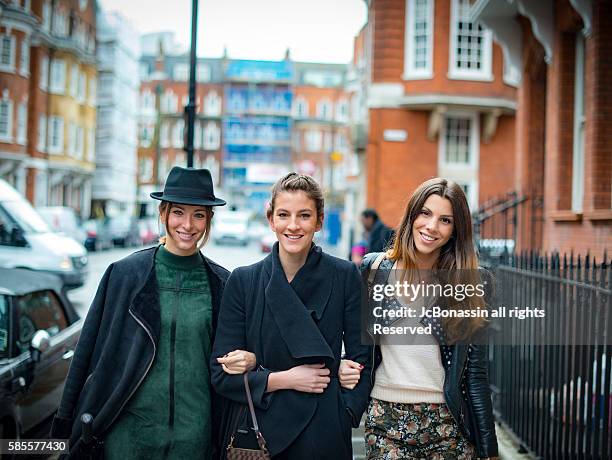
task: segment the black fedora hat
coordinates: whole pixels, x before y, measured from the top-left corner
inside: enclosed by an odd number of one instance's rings
[[[184,168],[176,166],[171,169],[166,181],[163,192],[153,192],[149,195],[155,199],[181,204],[209,206],[222,206],[226,204],[226,201],[215,197],[212,178],[209,170],[205,169]]]

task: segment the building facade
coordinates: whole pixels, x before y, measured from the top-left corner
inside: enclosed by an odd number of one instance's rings
[[[514,173],[516,91],[517,75],[505,70],[501,48],[493,40],[491,33],[471,20],[469,0],[372,0],[369,4],[369,18],[363,38],[366,49],[364,60],[369,75],[367,84],[368,126],[367,157],[367,205],[377,209],[383,221],[392,226],[398,224],[408,198],[419,183],[439,175],[454,180],[464,188],[472,211],[488,198],[512,190]]]
[[[35,205],[58,205],[71,206],[83,217],[89,216],[92,181],[95,165],[95,147],[97,67],[95,57],[95,3],[87,0],[58,0],[53,3],[49,0],[31,1],[25,0],[5,3],[0,18],[1,51],[0,85],[2,96],[0,103],[0,175],[9,181]]]
[[[604,253],[612,251],[612,131],[609,126],[612,115],[612,94],[609,89],[612,78],[612,5],[605,1],[558,0],[541,2],[489,0],[479,0],[472,6],[472,17],[488,28],[502,46],[505,66],[519,81],[516,121],[516,144],[514,154],[514,185],[520,194],[542,202],[541,224],[536,228],[528,228],[518,237],[524,248],[584,254],[588,253],[600,260]]]
[[[98,216],[122,213],[133,214],[136,206],[137,172],[137,130],[138,122],[137,113],[140,85],[139,74],[140,38],[129,22],[117,12],[109,13],[100,12],[97,19],[97,36],[98,82],[96,156],[96,172],[93,182],[92,201],[93,215]]]

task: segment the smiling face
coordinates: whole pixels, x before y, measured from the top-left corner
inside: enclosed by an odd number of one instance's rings
[[[415,220],[412,229],[412,235],[417,252],[420,268],[431,268],[438,258],[441,249],[450,239],[453,233],[454,225],[453,211],[451,202],[447,199],[433,193],[426,199],[418,216]]]
[[[186,256],[194,254],[198,249],[198,243],[202,238],[206,230],[208,217],[206,210],[203,206],[198,206],[179,204],[172,204],[169,211],[166,224],[167,236],[165,245],[166,249],[174,254],[182,256]],[[161,215],[163,222],[165,219],[165,215]]]
[[[315,233],[321,229],[323,216],[318,216],[314,201],[303,191],[287,191],[279,192],[274,201],[274,212],[268,217],[271,228],[276,234],[279,244],[279,251],[286,255],[297,256],[302,256],[308,253]]]

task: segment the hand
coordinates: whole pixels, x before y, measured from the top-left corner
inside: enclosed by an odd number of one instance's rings
[[[255,354],[244,350],[235,350],[216,360],[221,364],[223,369],[226,373],[235,375],[244,373],[254,369],[256,365],[256,358]]]
[[[339,380],[342,387],[351,390],[355,388],[358,383],[360,379],[360,374],[364,366],[354,361],[342,359],[339,371]]]
[[[311,365],[303,365],[294,367],[287,371],[286,372],[286,382],[287,388],[302,392],[311,393],[323,393],[330,381],[330,370],[324,367],[324,364],[315,364]]]

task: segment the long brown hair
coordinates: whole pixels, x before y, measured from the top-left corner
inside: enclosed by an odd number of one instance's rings
[[[206,223],[204,233],[202,238],[198,244],[198,249],[200,249],[206,244],[209,239],[211,230],[212,220],[214,213],[212,206],[203,206],[206,216]],[[168,219],[172,206],[176,204],[168,201],[161,201],[159,205],[159,213],[161,224],[165,227],[166,231],[166,235],[170,234],[169,233],[168,226]],[[158,239],[161,244],[165,244],[167,236],[162,236]]]
[[[478,259],[473,240],[471,215],[465,194],[462,188],[454,182],[443,178],[434,178],[421,183],[414,192],[408,202],[401,222],[397,230],[392,246],[387,252],[387,256],[390,260],[400,262],[408,273],[417,269],[417,250],[413,235],[413,224],[422,211],[425,201],[432,195],[437,195],[450,201],[453,212],[453,232],[448,242],[441,248],[439,256],[433,268],[441,270],[466,270],[460,277],[465,281],[478,284]],[[458,318],[452,317],[442,319],[447,340],[451,343],[468,339],[479,329],[485,325],[486,319],[481,317],[467,318]],[[476,297],[469,298],[469,302],[449,305],[450,308],[471,309],[481,309],[486,308],[483,297]]]

